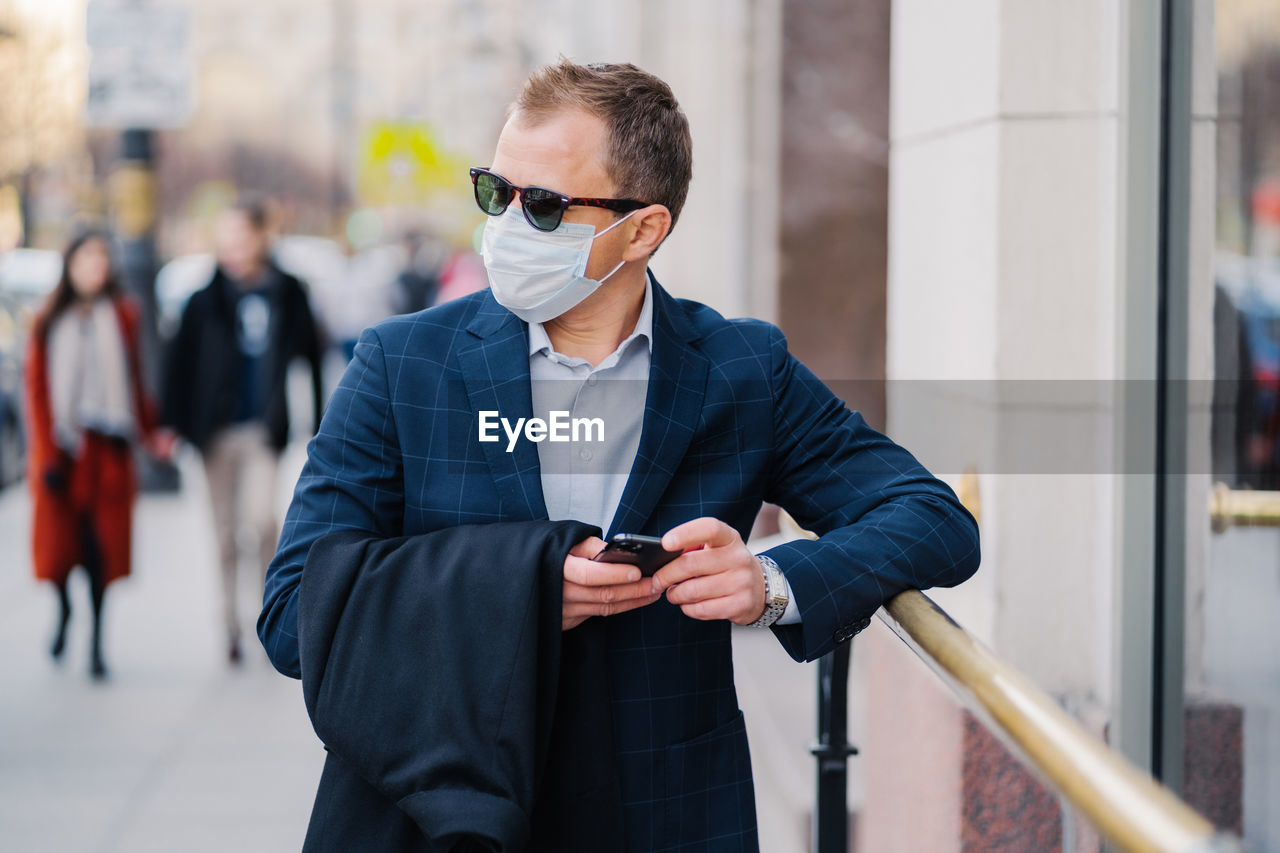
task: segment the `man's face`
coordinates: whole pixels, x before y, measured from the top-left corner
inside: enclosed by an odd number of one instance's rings
[[[110,275],[110,257],[108,248],[101,239],[91,238],[83,243],[69,259],[69,279],[75,294],[83,299],[92,299],[104,290]]]
[[[267,236],[264,230],[256,227],[247,215],[239,211],[228,211],[222,215],[218,222],[217,235],[217,247],[218,261],[229,274],[238,279],[251,279],[256,277],[262,269],[267,253]]]
[[[581,110],[566,108],[532,125],[523,122],[518,112],[505,124],[490,169],[518,186],[536,186],[576,197],[615,198],[615,188],[604,167],[606,129],[602,120]],[[624,225],[595,240],[585,273],[587,277],[598,280],[609,273],[620,261],[628,239],[628,232]],[[599,233],[617,220],[614,213],[598,208],[572,206],[564,212],[563,222],[591,224]],[[519,205],[519,197],[510,204]]]

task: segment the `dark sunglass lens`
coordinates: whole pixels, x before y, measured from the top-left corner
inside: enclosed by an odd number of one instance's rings
[[[486,173],[481,173],[476,176],[475,187],[477,202],[483,211],[490,215],[499,215],[504,211],[512,199],[512,185],[498,176]]]
[[[540,189],[533,188],[524,191],[522,197],[522,204],[527,217],[536,228],[545,231],[554,231],[560,223],[563,207],[562,200],[559,195]]]

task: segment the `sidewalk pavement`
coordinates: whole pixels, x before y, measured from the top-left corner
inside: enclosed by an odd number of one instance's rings
[[[47,652],[57,610],[52,589],[31,579],[28,542],[30,506],[24,483],[0,492],[0,739],[0,848],[16,851],[76,851],[144,853],[164,851],[280,851],[300,849],[324,753],[309,724],[298,682],[276,674],[255,642],[246,642],[245,664],[236,670],[228,665],[218,606],[215,550],[201,467],[189,458],[183,466],[185,489],[178,495],[141,498],[135,517],[134,574],[107,590],[103,645],[111,678],[99,685],[88,679],[89,589],[82,571],[72,575],[73,614],[65,659],[55,666]],[[261,591],[248,581],[255,573],[245,565],[241,613],[249,641]],[[290,487],[301,459],[293,448],[281,470]]]
[[[120,853],[299,850],[325,754],[307,719],[299,683],[276,673],[256,642],[252,627],[261,599],[254,571],[245,565],[241,578],[246,660],[239,668],[229,667],[219,617],[214,543],[201,468],[190,456],[183,461],[184,490],[178,495],[142,497],[135,517],[134,575],[112,586],[106,600],[104,648],[111,678],[98,685],[88,679],[88,583],[78,571],[71,582],[73,613],[65,659],[56,666],[47,654],[57,608],[52,589],[31,579],[29,544],[30,507],[24,483],[0,491],[0,802],[0,848],[10,851]],[[816,666],[793,664],[768,632],[735,630],[735,669],[752,745],[762,850],[772,853],[803,853],[813,799],[814,762],[805,749],[814,736]],[[278,501],[281,518],[306,451],[293,445],[282,463]]]

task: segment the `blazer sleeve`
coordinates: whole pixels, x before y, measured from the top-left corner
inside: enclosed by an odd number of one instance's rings
[[[298,481],[266,579],[263,608],[257,622],[258,635],[273,665],[282,673],[298,679],[301,674],[298,643],[298,590],[309,549],[320,536],[339,530],[360,530],[382,537],[394,537],[402,534],[403,502],[403,472],[400,445],[393,420],[383,346],[374,329],[363,332],[352,359],[321,420],[319,430],[308,446],[308,457]]]
[[[772,629],[786,650],[796,660],[816,660],[861,629],[884,602],[903,590],[957,585],[977,570],[980,558],[978,525],[946,484],[934,477],[906,450],[867,425],[860,414],[849,410],[813,373],[789,353],[782,333],[774,328],[770,347],[774,400],[774,465],[766,498],[788,510],[801,525],[821,538],[788,543],[766,551],[785,573],[800,612],[801,622]]]

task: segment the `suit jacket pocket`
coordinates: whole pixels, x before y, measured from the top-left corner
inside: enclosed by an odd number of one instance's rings
[[[691,740],[667,747],[664,758],[667,790],[665,822],[666,826],[666,849],[758,851],[754,797],[749,751],[743,714],[739,709],[730,720]],[[716,841],[707,847],[712,838]]]
[[[700,463],[727,456],[735,455],[741,452],[742,448],[741,433],[739,429],[733,428],[710,436],[696,439],[689,447],[686,456],[689,460]]]

